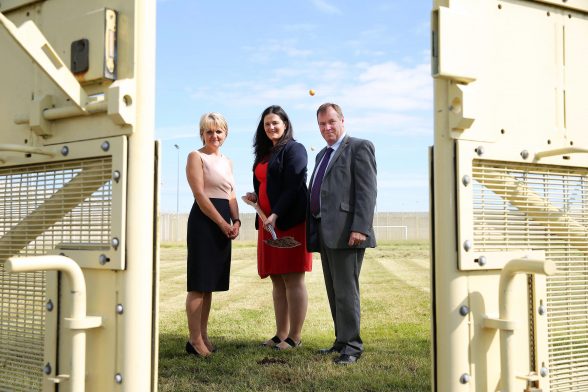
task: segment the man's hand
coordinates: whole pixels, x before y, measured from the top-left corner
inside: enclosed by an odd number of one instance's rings
[[[360,245],[364,242],[366,241],[367,237],[363,233],[355,232],[351,232],[348,243],[349,246],[356,246]]]

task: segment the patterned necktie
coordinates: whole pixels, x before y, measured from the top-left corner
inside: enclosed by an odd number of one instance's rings
[[[324,155],[315,177],[314,180],[311,191],[310,204],[310,210],[312,215],[317,216],[320,212],[320,191],[322,182],[325,172],[327,166],[333,149],[329,147]]]

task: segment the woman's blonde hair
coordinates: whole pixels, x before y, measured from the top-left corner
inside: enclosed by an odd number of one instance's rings
[[[204,137],[204,132],[210,129],[214,129],[215,130],[220,129],[224,131],[226,136],[228,136],[228,125],[226,119],[219,113],[214,112],[204,113],[201,117],[199,125],[200,131],[200,136],[204,146],[205,142]]]

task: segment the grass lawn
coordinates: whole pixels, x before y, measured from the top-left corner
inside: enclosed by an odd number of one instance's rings
[[[323,280],[320,259],[316,255],[313,261],[313,271],[305,275],[309,297],[309,307],[302,338],[303,345],[298,349],[279,352],[258,346],[261,342],[275,333],[270,279],[262,280],[257,276],[255,243],[234,241],[230,291],[213,294],[208,336],[219,349],[212,357],[204,360],[186,354],[184,348],[188,334],[184,308],[185,294],[185,266],[186,250],[184,244],[162,244],[161,252],[159,391],[430,391],[430,320],[429,243],[401,241],[381,244],[376,248],[367,250],[360,277],[362,313],[362,336],[365,352],[357,364],[345,367],[333,365],[332,358],[317,354],[318,349],[330,347],[335,337]]]

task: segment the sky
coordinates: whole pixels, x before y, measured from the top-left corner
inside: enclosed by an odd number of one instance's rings
[[[316,123],[316,110],[323,102],[334,102],[342,106],[348,135],[371,140],[375,144],[378,175],[377,212],[428,211],[428,148],[433,142],[433,86],[430,70],[430,1],[416,0],[295,0],[288,1],[234,0],[157,0],[156,137],[161,143],[160,212],[165,213],[188,213],[194,200],[185,175],[187,153],[202,147],[198,127],[199,117],[205,112],[219,112],[228,120],[229,134],[220,151],[233,161],[237,198],[252,190],[253,137],[263,109],[271,105],[281,105],[290,117],[295,139],[307,147],[310,179],[316,155],[325,145]],[[253,212],[252,208],[240,203],[241,212]],[[310,88],[316,91],[314,97],[309,94]]]

